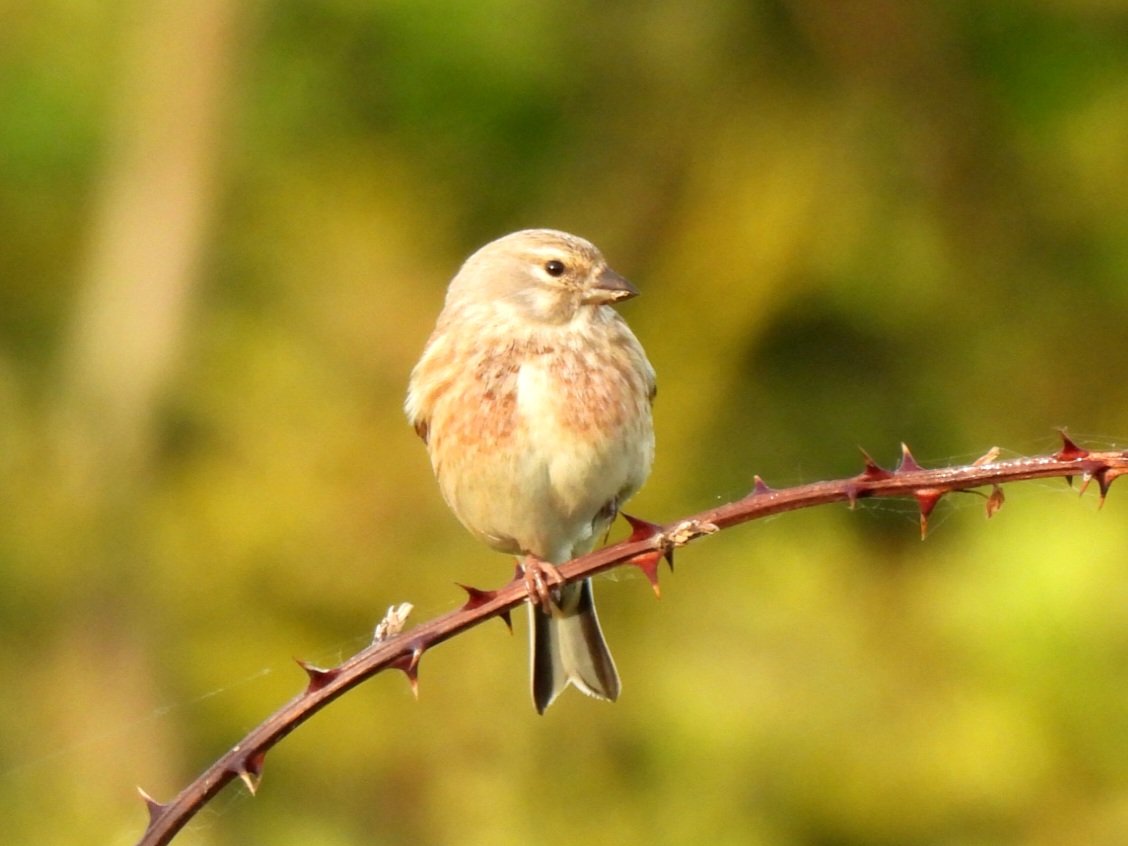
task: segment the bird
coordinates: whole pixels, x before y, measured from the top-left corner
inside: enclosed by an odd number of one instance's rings
[[[621,505],[641,487],[651,471],[655,451],[652,406],[656,393],[655,371],[636,336],[613,306],[640,294],[632,283],[609,267],[601,252],[586,239],[554,229],[527,229],[501,236],[470,255],[450,282],[438,321],[411,373],[404,408],[408,420],[425,443],[441,493],[453,513],[471,534],[496,551],[514,555],[529,591],[532,693],[535,708],[541,715],[569,684],[596,698],[615,701],[622,683],[598,621],[590,578],[563,586],[556,566],[590,551],[609,529]]]

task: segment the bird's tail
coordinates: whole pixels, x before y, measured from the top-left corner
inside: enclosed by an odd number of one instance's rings
[[[618,674],[598,622],[590,578],[553,591],[552,609],[547,611],[531,602],[532,672],[533,699],[538,713],[542,713],[570,682],[589,696],[612,701],[618,698],[621,686]]]

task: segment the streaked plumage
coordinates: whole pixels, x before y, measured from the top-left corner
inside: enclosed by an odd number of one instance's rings
[[[654,448],[651,405],[655,390],[655,374],[634,334],[610,304],[636,295],[632,285],[609,268],[597,248],[581,238],[548,229],[518,231],[485,245],[468,259],[451,282],[442,313],[411,378],[404,410],[426,444],[444,499],[470,532],[497,550],[525,557],[525,568],[561,563],[590,550],[607,528],[620,505],[640,487],[650,471]],[[554,590],[548,608],[532,605],[534,702],[541,712],[570,681],[590,695],[613,700],[619,695],[619,680],[596,618],[589,581]]]

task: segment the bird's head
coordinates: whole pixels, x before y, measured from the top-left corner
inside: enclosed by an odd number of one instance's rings
[[[544,229],[529,229],[506,235],[484,246],[468,258],[452,282],[448,294],[448,304],[495,307],[501,310],[514,310],[522,317],[542,323],[566,323],[584,310],[612,304],[636,296],[639,292],[630,282],[609,267],[599,250],[587,240],[560,231]]]

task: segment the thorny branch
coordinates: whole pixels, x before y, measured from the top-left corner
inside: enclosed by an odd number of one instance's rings
[[[753,490],[741,499],[662,526],[627,517],[633,532],[625,541],[570,561],[558,568],[565,581],[572,582],[624,564],[640,566],[658,594],[658,564],[664,558],[672,565],[673,550],[698,538],[751,520],[822,504],[845,502],[852,506],[860,499],[878,497],[912,497],[919,505],[922,537],[926,534],[929,516],[944,494],[987,487],[986,512],[990,518],[1003,504],[1002,484],[1032,479],[1079,476],[1082,492],[1095,480],[1102,503],[1113,480],[1128,471],[1128,451],[1091,452],[1078,446],[1062,431],[1062,448],[1055,454],[998,461],[999,449],[993,449],[970,465],[932,469],[922,468],[903,445],[901,461],[894,470],[883,469],[864,453],[864,470],[852,478],[807,484],[775,491],[756,476]],[[335,668],[321,668],[299,661],[308,676],[307,687],[236,744],[171,801],[161,804],[142,791],[151,818],[138,846],[166,844],[227,783],[239,777],[253,794],[257,790],[266,753],[289,733],[342,694],[389,667],[403,671],[417,694],[419,661],[427,650],[491,618],[502,617],[508,625],[510,611],[528,599],[523,581],[519,577],[496,591],[462,586],[469,596],[462,608],[401,632],[409,604],[390,608],[371,645]]]

